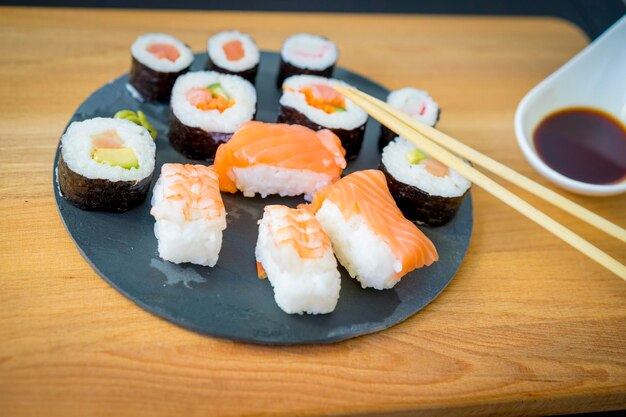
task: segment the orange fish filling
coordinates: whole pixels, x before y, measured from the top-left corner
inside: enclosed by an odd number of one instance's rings
[[[176,47],[170,44],[162,43],[155,43],[147,46],[147,51],[152,54],[156,57],[160,59],[166,59],[172,62],[174,62],[180,57],[180,53]]]
[[[197,108],[204,111],[209,110],[217,110],[221,113],[235,104],[235,100],[216,93],[207,88],[193,88],[187,92],[187,98],[189,102]]]
[[[345,111],[346,107],[345,98],[330,86],[319,84],[314,84],[300,89],[299,92],[304,95],[308,105],[320,109],[329,114],[339,111]]]
[[[223,44],[222,47],[226,56],[229,61],[238,61],[244,57],[245,53],[242,42],[239,40],[233,40]]]
[[[436,159],[430,158],[425,159],[423,162],[426,170],[431,174],[438,177],[443,177],[449,175],[449,168]]]

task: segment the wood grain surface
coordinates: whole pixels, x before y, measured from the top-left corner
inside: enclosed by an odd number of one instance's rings
[[[513,123],[514,110],[526,91],[584,47],[587,41],[578,29],[562,21],[540,18],[504,18],[306,14],[179,12],[0,8],[0,416],[134,416],[501,415],[538,415],[626,408],[626,284],[484,192],[475,188],[475,228],[470,250],[457,276],[441,296],[419,314],[389,330],[331,346],[261,347],[201,336],[172,325],[140,309],[109,286],[83,260],[64,229],[53,200],[52,163],[57,142],[75,108],[93,91],[129,69],[129,47],[138,34],[153,31],[169,32],[188,42],[196,51],[204,50],[207,37],[220,29],[235,28],[252,33],[262,49],[277,50],[285,37],[300,30],[324,34],[339,44],[341,65],[393,89],[412,84],[430,91],[443,107],[440,129],[545,184],[524,159],[515,142]],[[522,195],[623,262],[626,258],[625,246],[530,196]],[[626,225],[626,197],[590,198],[567,196],[621,225]]]

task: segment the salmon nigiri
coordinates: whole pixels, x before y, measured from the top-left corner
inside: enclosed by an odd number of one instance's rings
[[[345,152],[338,137],[329,130],[315,131],[300,125],[277,124],[258,122],[247,122],[238,129],[228,142],[220,145],[215,155],[214,166],[219,177],[220,191],[234,193],[241,189],[245,197],[252,197],[257,193],[264,197],[270,194],[278,194],[282,196],[291,196],[303,194],[309,196],[338,180],[346,165]]]
[[[378,170],[356,171],[315,194],[312,203],[303,207],[313,211],[331,240],[336,256],[352,277],[360,281],[363,288],[370,287],[381,289],[391,288],[406,274],[414,269],[430,265],[439,259],[434,244],[411,222],[402,215],[388,189],[384,174]]]

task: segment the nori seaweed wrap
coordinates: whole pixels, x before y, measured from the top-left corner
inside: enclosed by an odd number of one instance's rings
[[[200,128],[187,126],[179,120],[170,107],[169,117],[170,121],[169,138],[171,145],[179,152],[189,159],[210,161],[214,158],[217,148],[222,143],[227,141],[234,133],[207,132]]]
[[[339,137],[346,152],[345,159],[352,159],[356,158],[361,148],[364,137],[367,115],[363,110],[334,90],[331,86],[339,84],[347,87],[348,85],[338,80],[308,75],[299,75],[288,78],[283,86],[283,93],[280,99],[277,122],[281,123],[302,125],[314,130],[329,129]]]
[[[280,105],[277,119],[277,123],[298,124],[314,130],[329,129],[340,138],[342,145],[346,152],[345,159],[350,160],[355,159],[358,155],[362,146],[365,132],[365,124],[349,130],[345,129],[331,128],[326,127],[313,122],[302,113],[291,107]]]
[[[146,128],[124,119],[95,118],[79,122],[73,122],[62,137],[57,170],[57,179],[61,195],[77,207],[87,210],[100,210],[114,212],[124,212],[142,203],[145,199],[149,189],[154,170],[156,148],[153,140]]]
[[[456,197],[445,197],[434,195],[430,195],[417,187],[409,185],[395,179],[389,172],[382,161],[379,168],[385,175],[388,187],[398,207],[407,219],[431,226],[440,226],[445,224],[452,220],[458,211],[468,190],[460,196]]]
[[[447,167],[436,160],[429,157],[403,138],[398,137],[384,148],[379,168],[385,175],[389,190],[399,208],[407,219],[431,226],[441,226],[453,219],[470,189],[471,183],[455,171]]]
[[[336,46],[333,42],[322,36],[304,33],[300,33],[291,36],[286,39],[281,49],[281,54],[280,65],[276,84],[280,89],[285,79],[291,76],[304,74],[324,77],[329,78],[332,76],[336,62],[338,58],[338,51]]]
[[[329,67],[322,70],[314,70],[306,68],[300,68],[293,65],[284,61],[281,57],[279,71],[276,83],[277,88],[281,88],[283,83],[286,78],[296,75],[310,75],[319,76],[327,78],[333,77],[332,76],[335,66],[334,64]]]
[[[170,124],[169,133],[169,141],[175,149],[188,158],[198,160],[212,160],[219,145],[227,141],[242,124],[253,119],[256,112],[256,93],[252,83],[236,75],[224,74],[213,71],[199,71],[186,73],[177,80],[173,88],[169,117]]]
[[[153,173],[141,180],[125,181],[112,181],[105,179],[94,179],[88,178],[71,170],[64,161],[61,153],[58,163],[58,178],[61,195],[77,207],[84,210],[99,210],[113,212],[124,212],[142,203],[147,196]]]
[[[140,95],[142,100],[153,102],[169,102],[172,88],[177,78],[188,71],[193,61],[193,53],[188,46],[172,36],[163,34],[148,34],[139,36],[131,48],[132,63],[128,81],[132,92]]]
[[[209,70],[214,71],[225,74],[236,75],[241,77],[251,82],[254,86],[255,82],[258,69],[258,64],[251,68],[247,70],[241,71],[240,72],[230,71],[217,65],[209,58],[207,61],[206,68]]]
[[[208,58],[206,66],[207,69],[226,74],[237,75],[246,79],[254,85],[259,64],[260,58],[260,53],[254,41],[250,35],[237,31],[233,30],[220,32],[210,38],[207,46]]]
[[[441,115],[441,110],[439,106],[427,92],[409,87],[393,91],[388,95],[387,104],[410,115],[416,119],[432,127],[435,127]],[[380,151],[391,142],[393,141],[397,134],[382,124],[378,145]]]

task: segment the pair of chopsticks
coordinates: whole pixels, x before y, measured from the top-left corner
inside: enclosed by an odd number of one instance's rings
[[[592,244],[525,201],[484,174],[462,160],[452,152],[488,170],[590,224],[621,241],[626,243],[626,230],[551,190],[545,187],[453,138],[419,121],[378,99],[351,87],[333,86],[333,88],[360,107],[379,122],[414,144],[434,158],[456,171],[473,183],[479,186],[511,207],[549,231],[626,281],[626,266],[610,256]]]

